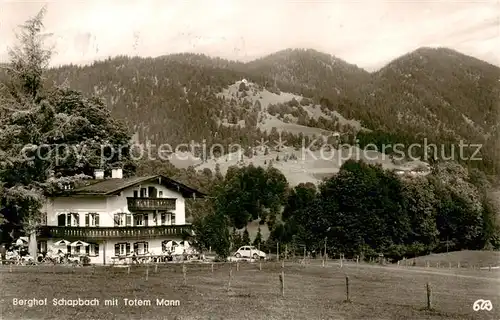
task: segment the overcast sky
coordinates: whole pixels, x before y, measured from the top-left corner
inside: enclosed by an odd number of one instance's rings
[[[66,0],[48,2],[45,22],[46,30],[54,34],[57,53],[53,60],[54,65],[70,63],[83,63],[120,54],[146,56],[155,56],[178,52],[194,52],[246,61],[290,47],[312,48],[331,54],[369,70],[379,68],[392,59],[422,46],[440,46],[449,47],[500,66],[500,2],[495,0],[489,1],[382,1],[373,0],[359,1],[282,1],[278,0],[178,1],[168,0],[142,1],[82,1]],[[1,1],[0,8],[0,57],[5,60],[7,47],[13,44],[15,27],[36,13],[45,3],[32,1]]]

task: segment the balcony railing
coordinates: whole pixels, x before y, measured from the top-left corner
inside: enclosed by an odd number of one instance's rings
[[[55,238],[68,240],[101,240],[127,238],[153,238],[167,236],[180,236],[187,232],[190,232],[192,226],[188,225],[172,225],[170,226],[133,227],[69,227],[47,226],[43,226],[39,228],[38,236],[42,238]]]
[[[150,211],[155,210],[170,211],[174,211],[176,207],[176,199],[168,198],[141,198],[127,197],[128,210],[132,212],[135,211]]]

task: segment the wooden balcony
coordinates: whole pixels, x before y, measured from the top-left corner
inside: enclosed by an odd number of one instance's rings
[[[74,240],[90,241],[94,240],[121,239],[133,238],[134,239],[143,239],[174,236],[179,237],[186,233],[190,232],[192,226],[188,225],[173,225],[169,226],[132,227],[69,227],[47,226],[43,226],[39,228],[38,237],[43,238],[47,238],[64,239],[69,241]]]
[[[141,211],[152,211],[156,210],[163,211],[174,211],[176,207],[176,199],[170,198],[142,198],[128,197],[127,200],[128,209],[130,212]]]

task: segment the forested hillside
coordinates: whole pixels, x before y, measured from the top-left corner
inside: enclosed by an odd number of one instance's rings
[[[255,83],[260,89],[279,94],[288,92],[310,98],[311,105],[318,104],[327,112],[335,112],[347,119],[356,120],[373,132],[364,132],[359,135],[361,145],[369,143],[404,143],[421,142],[425,137],[431,142],[450,145],[460,140],[483,144],[484,161],[470,164],[491,172],[498,169],[498,126],[500,114],[498,100],[500,92],[500,68],[449,49],[422,48],[397,59],[375,73],[369,73],[332,56],[312,50],[288,49],[245,64],[227,60],[192,54],[178,54],[154,58],[142,58],[118,57],[94,63],[90,66],[67,66],[50,70],[48,80],[67,84],[88,94],[96,94],[105,99],[114,116],[125,120],[131,132],[138,132],[142,141],[149,139],[154,143],[178,144],[205,139],[208,145],[215,143],[240,143],[253,146],[253,142],[266,136],[259,127],[257,111],[242,104],[241,96],[237,96],[231,104],[219,95],[224,89],[242,79]],[[333,128],[327,117],[311,122],[310,117],[302,124],[308,127]],[[221,126],[224,118],[237,124],[239,120],[246,120],[244,126]]]

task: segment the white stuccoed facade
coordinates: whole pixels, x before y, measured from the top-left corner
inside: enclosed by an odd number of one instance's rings
[[[93,186],[116,184],[120,189],[124,184],[129,186],[106,194],[78,194],[54,197],[48,199],[43,209],[46,213],[46,224],[45,228],[48,232],[42,232],[38,238],[38,245],[39,251],[45,251],[50,248],[57,253],[59,249],[66,253],[67,247],[57,247],[53,244],[60,240],[66,240],[72,242],[80,240],[91,244],[90,248],[80,247],[80,253],[86,252],[90,256],[91,263],[106,264],[111,264],[117,255],[125,255],[136,249],[140,255],[146,250],[153,254],[160,254],[164,249],[164,244],[171,240],[182,241],[182,230],[189,230],[189,225],[186,225],[185,204],[185,195],[191,192],[199,193],[192,189],[161,183],[161,177],[157,178],[146,177],[143,181],[130,185],[129,180],[121,178],[97,180]],[[139,210],[129,207],[127,198],[134,198],[142,203]],[[152,202],[157,206],[150,210],[147,206]],[[147,192],[154,192],[152,199]],[[136,181],[142,178],[132,178]],[[162,200],[168,201],[168,206]],[[78,249],[70,248],[74,252]]]

